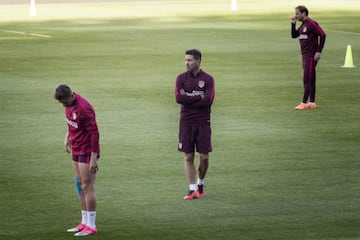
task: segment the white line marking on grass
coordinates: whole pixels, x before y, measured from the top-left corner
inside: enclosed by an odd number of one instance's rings
[[[35,37],[46,38],[51,38],[51,36],[49,35],[40,34],[36,33],[28,33],[19,31],[7,30],[2,29],[1,31],[0,29],[0,32],[8,33],[17,34],[23,35],[27,35]]]
[[[27,35],[25,34],[27,33],[18,31],[6,30],[1,30],[1,32],[10,33],[16,34]]]
[[[339,33],[351,34],[356,35],[360,35],[360,32],[354,32],[346,31],[332,30],[327,30],[325,31]]]
[[[46,38],[51,38],[51,36],[50,35],[46,35],[34,33],[30,33],[29,35],[37,37]]]

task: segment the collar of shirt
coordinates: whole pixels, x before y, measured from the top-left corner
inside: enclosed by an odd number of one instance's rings
[[[189,75],[194,78],[195,78],[199,77],[202,73],[203,72],[201,68],[200,70],[196,76],[190,71],[188,71]]]
[[[73,99],[74,97],[72,105],[73,106],[76,104],[77,100],[77,95],[74,91],[73,93]]]

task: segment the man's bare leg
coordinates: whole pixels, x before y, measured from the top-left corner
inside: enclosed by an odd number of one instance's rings
[[[184,159],[185,167],[185,171],[189,185],[194,184],[196,184],[195,178],[196,172],[194,162],[194,153],[185,153]]]
[[[82,197],[84,198],[84,202],[87,213],[87,226],[93,229],[97,228],[96,227],[95,223],[96,215],[96,201],[95,186],[96,174],[91,174],[90,167],[89,169],[89,164],[81,163],[79,163],[79,169],[81,182],[82,192]]]
[[[196,192],[196,181],[195,174],[196,176],[196,171],[194,163],[194,153],[185,153],[184,160],[184,164],[186,176],[189,184],[189,193],[184,198],[184,200],[191,200],[197,197]]]
[[[202,180],[205,178],[209,164],[209,154],[207,153],[200,153],[200,161],[198,170],[199,174],[199,179]]]
[[[67,230],[69,232],[78,232],[85,228],[85,227],[87,224],[87,211],[85,199],[85,196],[83,192],[81,192],[79,199],[81,210],[82,219],[81,217],[81,223],[75,227]],[[74,174],[77,178],[80,188],[82,188],[82,180],[80,175],[79,164],[78,162],[74,161],[72,161],[73,168]]]
[[[200,161],[198,169],[199,175],[199,177],[197,183],[198,187],[197,192],[199,194],[196,196],[200,198],[205,196],[204,183],[204,179],[206,175],[209,164],[209,154],[207,153],[200,153]]]

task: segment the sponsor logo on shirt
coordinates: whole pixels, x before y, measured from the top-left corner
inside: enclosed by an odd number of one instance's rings
[[[300,40],[303,40],[308,39],[308,35],[306,34],[300,34],[299,37]]]
[[[70,120],[66,118],[67,123],[71,126],[77,129],[78,129],[78,125],[77,122]]]
[[[205,86],[205,81],[201,80],[198,81],[198,85],[201,89],[202,88]]]
[[[189,93],[190,92],[186,92],[186,95],[189,96],[199,96],[200,94],[200,96],[205,94],[204,91],[195,91],[195,90],[191,92]]]

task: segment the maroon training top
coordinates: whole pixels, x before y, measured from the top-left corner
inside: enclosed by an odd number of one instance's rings
[[[189,71],[183,73],[178,76],[176,80],[175,93],[176,102],[181,105],[180,120],[180,124],[187,125],[210,125],[210,120],[211,106],[213,102],[215,94],[214,89],[214,78],[210,75],[202,70],[195,76]],[[186,93],[185,95],[181,95],[179,91],[183,88]],[[201,98],[202,95],[205,98]]]
[[[291,32],[292,38],[299,38],[301,49],[302,56],[306,58],[307,57],[314,57],[315,53],[317,52],[321,52],[324,46],[325,42],[326,35],[322,28],[321,28],[317,22],[309,18],[305,19],[302,24],[297,30],[295,24],[291,23]]]
[[[72,106],[66,107],[65,110],[66,115],[66,119],[68,126],[68,131],[71,139],[72,151],[73,155],[80,155],[92,152],[100,154],[99,139],[99,134],[95,116],[95,111],[91,104],[84,98],[78,94],[74,93],[75,98]]]

